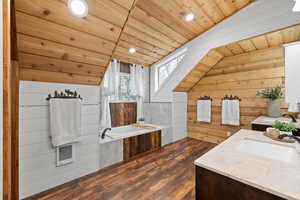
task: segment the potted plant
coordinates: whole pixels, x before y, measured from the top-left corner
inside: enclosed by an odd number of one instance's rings
[[[278,121],[275,121],[272,125],[273,128],[275,128],[280,131],[280,134],[285,134],[292,135],[293,133],[293,132],[297,131],[297,130],[296,126],[292,123],[289,123],[281,122],[277,120]]]
[[[279,117],[281,116],[280,109],[280,99],[282,96],[282,86],[279,85],[274,88],[268,88],[257,92],[257,96],[259,96],[262,98],[267,99],[269,100],[268,105],[267,111],[267,115],[271,117]]]

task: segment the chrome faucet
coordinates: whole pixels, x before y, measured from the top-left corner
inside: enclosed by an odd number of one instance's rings
[[[108,131],[111,131],[111,128],[106,128],[102,131],[101,136],[101,138],[104,139],[106,135],[107,130]],[[99,136],[100,136],[100,135],[99,134]]]
[[[293,120],[291,121],[294,122],[294,123],[298,121],[296,119],[293,115],[289,114],[284,114],[281,116],[285,117],[289,117]]]

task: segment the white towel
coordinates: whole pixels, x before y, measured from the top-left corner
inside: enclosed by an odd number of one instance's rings
[[[224,125],[228,125],[239,126],[240,124],[240,101],[238,100],[223,100],[222,103],[222,124]]]
[[[210,123],[211,121],[211,100],[198,100],[197,103],[197,121],[203,122],[207,122]]]
[[[66,144],[77,142],[80,140],[81,132],[81,127],[82,123],[81,118],[81,99],[63,99],[56,98],[50,100],[50,132],[53,146],[55,147],[60,146]]]

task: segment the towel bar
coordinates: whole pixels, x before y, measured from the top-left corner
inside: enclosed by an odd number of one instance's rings
[[[48,97],[46,99],[47,101],[53,98],[71,99],[75,99],[77,98],[81,100],[83,100],[81,96],[77,93],[77,91],[72,92],[70,89],[65,89],[65,91],[63,92],[58,93],[55,89],[54,95],[52,98],[51,94],[48,94]]]
[[[230,95],[229,97],[229,95],[225,95],[222,99],[223,100],[237,100],[241,101],[241,99],[237,96]]]
[[[211,100],[212,102],[212,98],[209,96],[204,96],[197,99],[200,100]]]

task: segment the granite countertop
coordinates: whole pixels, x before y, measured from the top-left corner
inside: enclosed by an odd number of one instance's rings
[[[293,200],[300,199],[300,154],[295,151],[295,143],[284,143],[273,140],[263,135],[262,132],[242,129],[238,132],[199,158],[195,161],[195,165],[199,166],[246,184],[281,197],[287,199]],[[258,144],[254,142],[259,142],[259,146],[256,148],[249,148],[245,150],[243,147],[245,141],[255,141],[251,144]],[[271,151],[273,147],[281,149],[279,154]],[[262,155],[258,153],[259,149],[263,149],[262,152],[266,152],[268,156]]]
[[[291,118],[284,117],[274,118],[265,116],[261,116],[255,119],[255,120],[251,122],[251,124],[255,124],[266,125],[270,126],[277,120],[284,122],[290,123],[288,122],[290,122],[296,125],[297,128],[300,129],[300,122],[298,118],[296,123],[293,123],[291,119]]]

